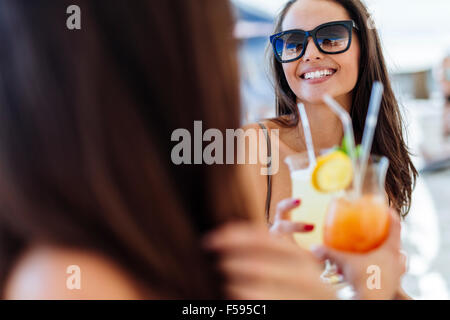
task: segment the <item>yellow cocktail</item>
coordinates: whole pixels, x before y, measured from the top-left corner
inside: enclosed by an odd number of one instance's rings
[[[319,245],[323,243],[323,228],[326,214],[329,203],[333,199],[333,195],[316,192],[311,183],[311,170],[305,169],[307,170],[299,170],[291,173],[292,185],[292,197],[295,198],[301,199],[301,206],[292,211],[291,220],[315,225],[313,232],[303,233],[297,233],[293,235],[297,243],[303,248],[308,249],[313,245]]]
[[[308,249],[313,245],[319,245],[323,243],[323,228],[326,214],[329,203],[336,195],[336,193],[322,193],[317,191],[313,186],[311,182],[311,176],[313,168],[309,163],[309,159],[307,153],[303,153],[287,157],[285,161],[288,165],[291,173],[292,191],[292,198],[297,198],[301,200],[301,205],[292,211],[291,216],[291,220],[314,225],[315,227],[313,231],[306,233],[295,233],[294,237],[297,243],[303,248]]]

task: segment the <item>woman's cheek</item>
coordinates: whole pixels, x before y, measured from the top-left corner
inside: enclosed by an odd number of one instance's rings
[[[339,79],[339,82],[343,84],[344,90],[348,92],[353,90],[355,88],[358,78],[359,68],[359,64],[357,60],[353,59],[350,59],[346,61],[343,61],[340,63],[341,67],[341,71]]]
[[[358,62],[354,64],[351,70],[352,70],[352,72],[350,76],[351,81],[350,86],[350,90],[353,90],[355,87],[356,86],[359,75],[359,62]]]
[[[349,68],[344,76],[344,81],[341,83],[345,83],[345,87],[346,91],[350,91],[355,87],[357,78],[357,73],[354,68]]]
[[[298,80],[296,74],[297,66],[294,64],[296,63],[290,63],[286,64],[283,64],[283,68],[285,77],[289,85],[289,86],[294,92],[297,91],[298,87]]]

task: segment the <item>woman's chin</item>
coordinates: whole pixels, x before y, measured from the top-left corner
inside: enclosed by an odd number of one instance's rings
[[[324,98],[325,94],[329,94],[331,97],[335,97],[340,96],[340,94],[329,88],[325,88],[321,89],[317,88],[316,90],[308,92],[305,94],[301,95],[300,101],[306,104],[323,104],[324,102]]]
[[[323,99],[324,95],[326,92],[323,92],[323,93],[315,95],[308,96],[306,97],[302,97],[299,101],[305,104],[320,104],[324,103]]]

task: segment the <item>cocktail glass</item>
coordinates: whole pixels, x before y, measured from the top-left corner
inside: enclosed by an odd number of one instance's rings
[[[309,250],[312,246],[323,245],[323,233],[326,213],[329,205],[332,200],[344,192],[330,193],[321,193],[314,188],[311,182],[311,177],[315,163],[310,163],[311,155],[305,152],[286,157],[285,162],[288,166],[290,171],[292,187],[292,197],[301,199],[301,205],[291,212],[291,221],[313,224],[315,227],[313,231],[305,233],[295,233],[294,238],[297,244],[305,249]],[[337,272],[336,267],[328,261],[326,261],[325,270],[321,277],[324,282],[331,283],[337,283],[341,281],[341,277]],[[331,150],[318,150],[316,157]]]
[[[358,190],[351,186],[342,194],[331,200],[328,208],[323,231],[324,240],[324,244],[336,250],[359,253],[364,253],[374,249],[384,242],[389,232],[389,223],[390,219],[388,209],[388,200],[385,190],[385,183],[386,175],[389,165],[389,160],[385,157],[371,156],[368,161],[364,176],[360,181],[362,182]],[[358,172],[361,170],[354,170]]]

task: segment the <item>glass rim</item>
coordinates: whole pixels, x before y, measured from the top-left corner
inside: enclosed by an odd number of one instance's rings
[[[375,164],[388,161],[387,162],[387,164],[391,164],[388,158],[384,155],[374,154],[370,154],[368,158],[370,165],[370,163]],[[284,163],[287,164],[287,159],[307,159],[309,163],[309,156],[308,151],[304,151],[286,156],[283,160]],[[323,148],[321,149],[315,150],[316,159],[320,156],[325,154],[327,153],[320,153],[320,151],[324,151],[333,152],[332,148]]]

